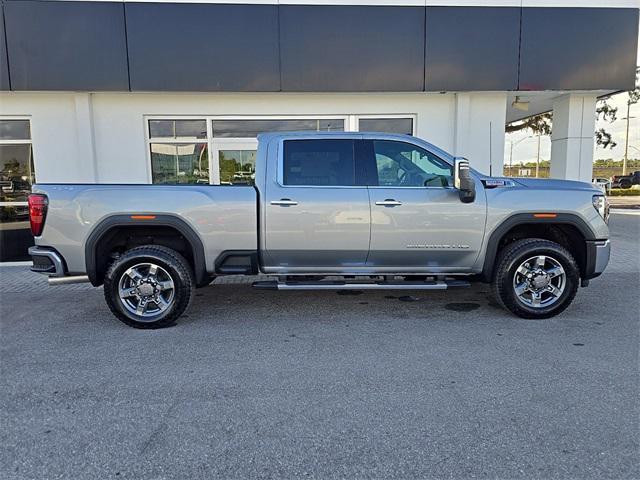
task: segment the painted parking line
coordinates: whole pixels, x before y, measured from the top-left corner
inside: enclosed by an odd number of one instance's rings
[[[31,266],[33,262],[29,261],[16,261],[14,262],[0,262],[0,266],[3,267],[7,267],[26,266]]]

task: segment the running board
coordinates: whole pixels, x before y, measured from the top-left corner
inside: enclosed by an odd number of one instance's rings
[[[279,290],[444,290],[454,288],[466,288],[470,287],[470,282],[459,280],[452,280],[425,282],[379,282],[353,283],[341,281],[325,281],[309,282],[299,281],[280,282],[275,281],[258,281],[253,283],[253,287],[260,289]]]

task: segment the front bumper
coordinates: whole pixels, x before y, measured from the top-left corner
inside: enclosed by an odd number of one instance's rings
[[[605,269],[608,264],[610,257],[611,248],[610,239],[602,240],[588,241],[586,247],[586,261],[585,270],[583,278],[587,280],[599,276]]]
[[[65,276],[65,266],[63,258],[55,250],[37,246],[33,246],[28,249],[28,253],[32,258],[33,264],[31,268],[32,272],[42,273],[54,277],[60,277]]]

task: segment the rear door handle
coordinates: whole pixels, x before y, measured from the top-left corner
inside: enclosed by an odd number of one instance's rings
[[[381,206],[399,206],[403,203],[394,199],[386,199],[383,201],[376,201],[375,204]]]
[[[284,198],[280,200],[275,200],[270,202],[271,205],[284,206],[291,206],[298,205],[298,202],[294,201],[291,200],[287,198]]]

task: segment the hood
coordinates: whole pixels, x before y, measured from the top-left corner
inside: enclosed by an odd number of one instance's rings
[[[539,189],[558,190],[568,190],[599,191],[592,184],[584,182],[556,179],[547,179],[525,178],[515,178],[514,180],[518,183],[527,187]]]

